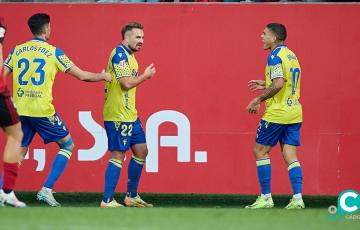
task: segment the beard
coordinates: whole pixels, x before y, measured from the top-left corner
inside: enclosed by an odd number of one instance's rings
[[[140,50],[140,46],[139,48],[136,48],[137,45],[133,46],[135,47],[129,45],[129,47],[128,45],[129,49],[133,52],[136,52]]]

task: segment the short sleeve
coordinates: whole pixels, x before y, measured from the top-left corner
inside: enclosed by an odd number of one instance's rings
[[[12,72],[13,68],[13,60],[12,56],[15,49],[12,49],[10,53],[4,62],[4,65],[10,69]]]
[[[270,74],[269,73],[270,79],[271,80],[272,80],[276,78],[283,78],[284,76],[282,65],[282,61],[280,57],[275,55],[270,55],[268,58],[267,63],[269,68]]]
[[[56,57],[56,64],[59,69],[63,72],[67,71],[67,70],[73,66],[74,66],[74,64],[65,54],[61,49],[57,48],[56,49],[55,55]]]
[[[112,67],[116,77],[118,79],[122,77],[130,77],[131,75],[130,67],[126,56],[124,53],[120,52],[121,53],[115,53],[111,61]]]

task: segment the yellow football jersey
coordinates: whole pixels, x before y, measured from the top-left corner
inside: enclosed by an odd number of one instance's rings
[[[111,52],[107,67],[107,71],[111,74],[113,79],[112,82],[105,82],[105,101],[103,113],[104,120],[107,121],[135,122],[137,118],[137,111],[135,106],[136,98],[136,87],[132,88],[129,90],[123,90],[118,80],[122,77],[138,77],[138,64],[133,53],[123,45],[120,45]]]
[[[72,61],[65,55],[63,51],[49,44],[45,41],[39,38],[35,38],[31,40],[16,46],[11,52],[4,63],[13,73],[13,96],[14,102],[17,108],[17,111],[20,116],[43,117],[48,117],[55,114],[55,110],[53,104],[52,89],[55,77],[58,70],[65,71],[74,65]]]
[[[302,122],[302,107],[299,101],[300,95],[300,87],[301,71],[299,62],[295,54],[285,45],[279,45],[272,51],[267,60],[266,73],[266,87],[270,86],[274,78],[283,77],[285,81],[282,89],[275,95],[273,97],[266,100],[266,108],[262,119],[269,122],[281,124],[289,124]]]

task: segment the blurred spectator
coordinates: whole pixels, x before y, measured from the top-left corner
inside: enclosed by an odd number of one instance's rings
[[[223,0],[195,0],[192,2],[223,2]]]

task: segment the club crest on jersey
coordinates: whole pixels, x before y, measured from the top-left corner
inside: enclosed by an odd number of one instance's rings
[[[121,123],[122,122],[116,121],[114,121],[114,125],[117,132],[118,131],[120,127]]]
[[[122,140],[123,142],[124,147],[127,143],[127,139],[124,139]]]

